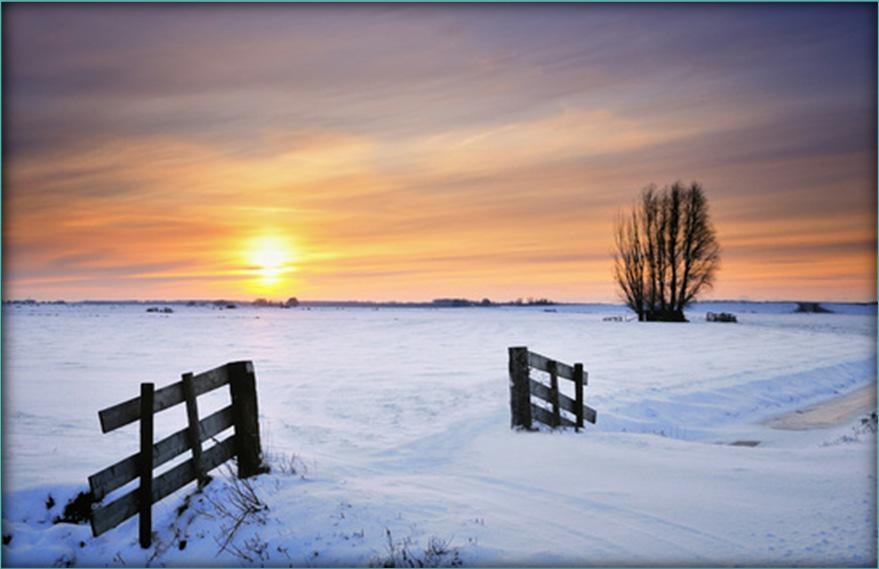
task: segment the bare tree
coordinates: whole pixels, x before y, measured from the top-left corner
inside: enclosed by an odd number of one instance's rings
[[[624,301],[638,316],[639,320],[685,321],[684,310],[699,294],[712,287],[715,274],[719,266],[719,247],[714,229],[709,216],[707,199],[700,184],[694,183],[687,187],[677,182],[659,191],[653,186],[645,188],[629,214],[619,214],[615,228],[614,275]]]
[[[638,314],[639,320],[644,320],[645,288],[645,273],[649,271],[649,267],[645,267],[648,261],[641,239],[640,229],[643,222],[639,217],[639,213],[636,209],[631,212],[630,218],[621,214],[616,224],[615,237],[616,250],[614,254],[614,264],[615,278],[620,288],[624,299],[629,307]]]

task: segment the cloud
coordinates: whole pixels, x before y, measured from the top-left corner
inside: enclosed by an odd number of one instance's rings
[[[540,295],[609,299],[610,228],[614,215],[648,183],[697,180],[704,182],[727,257],[716,294],[747,295],[749,285],[779,296],[790,278],[767,290],[761,266],[774,256],[788,259],[804,279],[838,272],[835,263],[845,254],[848,270],[856,274],[865,246],[875,242],[876,88],[875,6],[614,6],[592,5],[513,6],[101,5],[14,5],[5,11],[7,55],[4,233],[6,274],[15,292],[39,285],[46,294],[107,294],[118,281],[125,296],[137,293],[130,281],[150,278],[149,294],[209,291],[226,297],[244,289],[240,245],[253,235],[275,230],[296,239],[301,269],[290,283],[321,297],[383,297],[390,292],[416,297],[450,286],[489,295],[518,285]],[[852,293],[850,281],[825,287],[828,295]],[[872,281],[871,266],[863,265],[862,290]],[[820,238],[808,239],[809,227],[821,227]],[[363,290],[357,275],[372,283]]]

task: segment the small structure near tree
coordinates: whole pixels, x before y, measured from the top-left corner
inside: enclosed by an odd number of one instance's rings
[[[797,302],[797,308],[793,311],[796,313],[832,313],[833,311],[823,307],[820,303],[816,302]]]
[[[730,322],[737,323],[737,316],[733,314],[729,313],[718,313],[708,312],[706,315],[706,321],[711,322]]]

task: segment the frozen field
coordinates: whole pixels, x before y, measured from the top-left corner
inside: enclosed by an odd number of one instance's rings
[[[603,316],[624,314],[621,308],[609,306],[538,308],[392,309],[302,309],[177,307],[170,315],[146,313],[141,305],[3,307],[3,509],[3,565],[186,565],[327,565],[384,563],[390,556],[387,531],[395,545],[423,558],[431,537],[447,543],[439,562],[472,565],[876,565],[876,439],[860,427],[861,414],[830,428],[792,431],[763,426],[766,419],[859,389],[876,381],[876,309],[835,305],[836,314],[789,314],[794,305],[697,305],[688,324],[603,322]],[[66,500],[85,487],[87,476],[137,450],[137,429],[133,426],[102,436],[97,411],[137,395],[139,382],[173,383],[186,371],[200,372],[242,358],[255,362],[263,444],[275,465],[295,454],[299,476],[276,472],[259,478],[255,488],[270,508],[239,529],[231,547],[218,552],[230,525],[207,498],[222,502],[229,488],[222,475],[180,516],[176,511],[193,484],[155,507],[156,547],[144,553],[137,545],[136,518],[94,540],[87,526],[49,524]],[[582,361],[590,376],[585,401],[598,410],[598,424],[582,433],[511,433],[506,348],[517,344],[568,363]],[[184,426],[183,405],[156,416],[157,439]],[[705,310],[737,312],[740,324],[705,323]],[[223,392],[199,399],[202,416],[227,404]],[[730,446],[734,441],[760,441],[758,447]],[[57,504],[45,508],[50,493]]]

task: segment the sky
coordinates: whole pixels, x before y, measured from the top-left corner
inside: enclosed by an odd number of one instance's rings
[[[3,298],[53,299],[287,299],[429,300],[440,297],[508,299],[531,296],[566,301],[617,301],[612,274],[613,223],[647,185],[697,181],[704,185],[722,253],[716,284],[705,298],[768,300],[793,299],[871,301],[876,299],[877,16],[875,4],[601,5],[365,5],[3,4]]]

